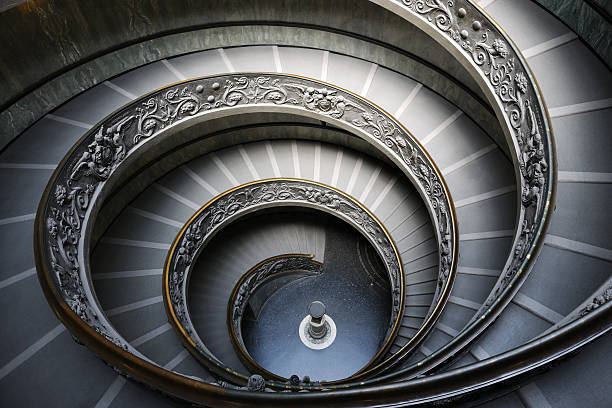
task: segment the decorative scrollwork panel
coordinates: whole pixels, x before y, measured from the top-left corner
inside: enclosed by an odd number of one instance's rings
[[[83,322],[106,339],[137,356],[137,352],[128,345],[105,318],[90,289],[89,270],[83,248],[88,247],[83,241],[83,233],[90,222],[89,213],[98,194],[109,180],[121,173],[122,163],[138,150],[146,149],[150,141],[179,124],[194,120],[205,120],[207,112],[216,111],[229,116],[234,108],[249,107],[269,110],[277,107],[300,114],[320,118],[351,130],[391,158],[413,182],[422,196],[431,215],[439,246],[439,272],[435,300],[440,306],[429,314],[430,323],[438,317],[450,292],[456,265],[457,244],[456,223],[449,194],[439,172],[427,154],[409,133],[378,107],[351,93],[313,80],[288,75],[251,73],[226,75],[191,80],[164,88],[131,103],[105,119],[84,136],[64,159],[48,185],[37,217],[38,267],[54,286],[60,302],[67,304],[76,316],[66,318]],[[213,225],[234,211],[238,211],[239,202],[232,202],[217,211],[210,219]],[[189,262],[190,246],[186,241],[180,262]],[[191,230],[187,234],[195,245],[199,237],[199,231]],[[331,200],[327,194],[303,193],[313,194],[321,200]],[[319,205],[333,205],[338,204],[333,200]]]
[[[193,346],[192,350],[211,368],[218,368],[220,363],[208,350],[196,331],[189,315],[187,298],[189,278],[196,258],[213,236],[230,223],[245,214],[271,207],[295,206],[312,208],[326,212],[347,222],[363,235],[373,246],[381,258],[386,270],[391,287],[391,314],[383,348],[377,356],[381,356],[390,345],[402,319],[404,300],[404,278],[401,260],[398,251],[386,230],[371,213],[355,200],[335,189],[315,182],[295,179],[270,179],[250,183],[233,189],[217,197],[202,208],[189,220],[171,248],[164,271],[164,293],[166,306],[173,323],[186,338],[186,342]],[[287,266],[288,260],[282,259],[263,264],[247,277],[239,287],[244,290],[236,295],[232,309],[232,327],[239,329],[240,325],[234,321],[239,318],[244,307],[243,301],[247,298],[246,293],[251,292],[274,271],[273,266]],[[294,260],[297,266],[304,264]]]

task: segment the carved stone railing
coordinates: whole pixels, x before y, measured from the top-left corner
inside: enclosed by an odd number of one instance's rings
[[[553,141],[548,118],[540,93],[527,65],[508,37],[473,2],[462,0],[375,0],[378,4],[394,12],[423,29],[439,42],[467,67],[484,90],[504,129],[515,165],[519,195],[518,227],[513,242],[512,251],[501,278],[477,319],[450,343],[415,366],[406,368],[396,376],[380,376],[377,381],[410,378],[435,367],[470,344],[499,314],[523,282],[539,249],[553,200],[554,172]],[[121,127],[117,121],[111,129],[109,139],[101,138],[96,145],[90,133],[83,142],[91,145],[90,173],[86,176],[93,182],[80,185],[78,190],[55,191],[56,179],[67,180],[67,172],[78,157],[71,156],[62,163],[45,194],[37,217],[36,240],[37,267],[49,300],[64,322],[74,333],[88,339],[87,344],[99,353],[118,352],[114,364],[121,362],[127,372],[148,374],[148,383],[159,386],[155,379],[161,378],[174,383],[173,394],[192,400],[214,404],[253,401],[271,406],[291,401],[295,405],[310,405],[327,401],[328,394],[308,394],[268,396],[218,390],[205,384],[184,381],[176,374],[165,372],[141,359],[129,360],[120,347],[110,346],[98,338],[102,335],[116,342],[102,317],[89,310],[94,299],[82,288],[88,274],[81,276],[81,268],[87,268],[87,263],[79,262],[80,254],[76,247],[81,238],[81,225],[98,184],[107,180],[104,170],[95,167],[116,166],[112,158],[120,148],[114,145],[114,133]],[[521,347],[518,351],[507,352],[490,362],[484,361],[444,376],[435,375],[420,381],[404,381],[391,387],[368,386],[372,381],[357,382],[346,386],[365,386],[360,390],[342,391],[334,400],[355,406],[369,404],[373,401],[398,402],[414,397],[422,401],[431,401],[471,391],[542,366],[588,342],[610,324],[611,301],[597,301],[601,306],[576,319],[555,333]],[[194,116],[202,112],[197,105],[182,103],[184,111]],[[453,235],[451,256],[457,255]],[[47,202],[54,193],[59,204]],[[170,125],[174,122],[162,114],[163,122]],[[160,129],[152,125],[151,137]],[[127,150],[134,148],[132,140],[127,142]],[[168,105],[172,112],[177,103]],[[177,122],[185,118],[177,115]],[[150,107],[158,110],[154,102]]]
[[[379,376],[379,382],[395,378],[412,378],[437,366],[469,345],[499,314],[510,301],[528,274],[533,259],[542,245],[541,238],[546,227],[553,198],[554,174],[553,140],[547,113],[538,88],[524,59],[509,38],[478,6],[467,0],[377,0],[378,4],[406,18],[427,32],[455,56],[471,71],[488,98],[500,121],[506,137],[515,169],[517,185],[519,191],[517,225],[510,253],[497,283],[471,323],[448,343],[418,363],[405,367],[395,367],[394,374],[387,376]],[[395,365],[382,365],[376,369],[380,372],[389,369]]]
[[[228,326],[230,333],[230,337],[235,347],[239,353],[246,357],[248,354],[242,335],[242,322],[245,311],[250,301],[261,288],[269,283],[287,275],[291,276],[294,280],[306,276],[312,276],[319,275],[322,271],[323,264],[313,260],[314,255],[288,254],[269,258],[259,263],[247,271],[239,280],[236,284],[232,292],[228,301]],[[249,357],[249,363],[253,360]]]
[[[164,270],[163,285],[163,295],[169,319],[190,351],[212,371],[232,381],[248,378],[248,373],[237,373],[214,356],[207,348],[195,329],[188,310],[188,283],[197,257],[214,236],[224,228],[244,215],[270,208],[285,207],[305,207],[325,212],[346,222],[363,235],[373,246],[383,262],[391,288],[391,312],[383,346],[371,361],[375,361],[383,355],[391,345],[403,317],[404,299],[404,278],[402,264],[399,253],[387,231],[372,213],[355,200],[336,189],[316,182],[296,179],[269,179],[249,183],[230,190],[216,197],[195,213],[182,229],[170,249]],[[241,279],[238,293],[234,292],[229,300],[231,307],[230,338],[236,338],[236,320],[240,318],[248,292],[257,288],[274,270],[274,266],[280,266],[288,260],[272,260]],[[268,383],[272,387],[285,386],[288,380],[265,370],[250,360],[250,366],[275,382]],[[303,265],[303,259],[293,259],[298,262]]]
[[[489,307],[517,274],[521,274],[531,256],[549,210],[554,177],[552,143],[552,135],[546,110],[541,99],[539,89],[521,55],[501,29],[484,15],[477,6],[466,0],[400,0],[402,8],[417,17],[431,29],[443,34],[478,72],[500,117],[506,124],[506,133],[517,168],[517,183],[520,190],[520,220],[513,246],[513,252],[504,269],[504,275],[485,304]]]
[[[251,112],[283,112],[320,119],[345,129],[369,143],[394,162],[412,182],[422,197],[431,217],[439,247],[439,264],[438,283],[434,297],[435,306],[419,331],[403,349],[406,353],[422,340],[431,329],[443,309],[451,290],[456,267],[457,243],[456,220],[448,191],[438,170],[428,155],[413,137],[391,117],[375,105],[349,92],[310,79],[280,74],[232,74],[191,80],[164,88],[126,105],[95,126],[76,144],[62,161],[53,175],[42,198],[36,218],[35,237],[36,264],[43,287],[52,306],[65,324],[83,342],[112,364],[133,375],[136,366],[147,367],[147,381],[160,388],[170,374],[151,363],[125,341],[106,318],[97,300],[90,281],[89,249],[93,221],[104,200],[113,191],[114,183],[139,156],[149,148],[160,149],[157,140],[178,132],[189,124],[226,116]],[[234,211],[230,204],[224,211]],[[398,353],[391,358],[401,358],[402,354]]]

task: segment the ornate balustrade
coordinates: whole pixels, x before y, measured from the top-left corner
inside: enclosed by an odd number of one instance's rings
[[[351,405],[368,404],[374,401],[404,401],[409,398],[423,402],[459,396],[493,383],[502,382],[548,364],[607,331],[610,325],[609,288],[605,289],[560,329],[514,350],[462,369],[413,381],[407,380],[433,369],[468,347],[503,310],[525,279],[540,247],[554,197],[555,165],[552,134],[543,100],[527,65],[512,42],[479,7],[466,0],[379,0],[375,2],[414,23],[442,44],[472,73],[485,93],[503,126],[516,171],[519,211],[512,248],[500,279],[477,318],[446,345],[417,364],[366,381],[349,383],[345,387],[364,386],[360,389],[325,393],[269,395],[223,390],[166,371],[125,351],[130,348],[112,328],[100,311],[90,290],[86,250],[89,244],[85,233],[88,217],[94,215],[97,195],[125,158],[161,133],[184,121],[197,118],[213,111],[222,112],[248,105],[265,109],[276,107],[318,115],[365,138],[391,158],[415,183],[426,200],[445,188],[434,166],[428,167],[429,159],[411,139],[405,138],[398,124],[370,112],[373,107],[358,98],[326,85],[280,75],[271,75],[261,81],[255,76],[228,76],[223,87],[217,82],[196,80],[160,91],[144,102],[138,101],[98,125],[75,146],[55,173],[41,203],[36,222],[37,269],[50,302],[62,320],[75,335],[117,367],[149,384],[186,399],[212,405],[262,401],[270,406],[291,402],[306,405],[333,401]],[[456,233],[452,207],[442,199],[441,206],[431,211],[440,243],[442,288],[435,297],[444,300],[447,295],[456,257]],[[398,379],[405,380],[392,385],[371,385]],[[380,372],[395,367],[389,364],[378,367]],[[300,86],[285,87],[287,81]],[[447,280],[443,269],[452,272]]]
[[[262,291],[263,287],[285,276],[290,276],[292,280],[284,281],[285,284],[305,276],[314,276],[321,273],[323,264],[313,260],[314,255],[292,254],[286,254],[269,258],[252,267],[237,281],[228,301],[228,315],[227,322],[230,333],[230,338],[238,353],[242,354],[243,360],[247,360],[252,366],[256,365],[246,350],[242,333],[242,320],[252,298],[256,297],[256,293]]]
[[[374,247],[385,265],[391,287],[391,314],[384,344],[372,361],[379,359],[388,349],[400,325],[404,306],[404,278],[402,264],[397,250],[387,231],[371,213],[354,199],[333,188],[314,182],[295,179],[270,179],[250,183],[235,188],[216,197],[204,206],[186,223],[171,247],[164,270],[163,291],[165,306],[171,322],[182,336],[185,344],[209,369],[231,381],[239,382],[248,379],[248,373],[238,373],[218,359],[209,351],[195,329],[188,312],[188,284],[193,265],[200,252],[223,228],[247,214],[273,207],[306,207],[325,212],[346,222],[362,234]],[[240,341],[240,318],[245,305],[244,300],[274,271],[273,266],[289,262],[286,258],[265,263],[250,273],[245,274],[228,301],[230,306],[230,334],[237,347],[243,350],[242,355],[267,378],[276,381],[267,383],[269,387],[284,387],[288,380],[258,367],[255,362],[248,358]],[[294,263],[304,265],[303,259],[294,259]]]
[[[391,378],[412,378],[437,366],[466,348],[481,333],[491,324],[512,298],[526,278],[534,258],[542,244],[541,238],[546,227],[553,197],[555,176],[552,132],[550,128],[548,114],[536,82],[519,50],[510,39],[478,6],[467,0],[385,0],[376,2],[411,21],[429,34],[447,49],[471,72],[480,85],[496,113],[506,137],[515,169],[518,194],[518,212],[516,228],[510,253],[498,281],[480,310],[468,326],[448,343],[416,364],[395,369],[392,375],[377,377],[381,381],[387,381]],[[388,370],[391,366],[382,364],[377,371]]]
[[[258,74],[254,73],[218,76],[191,80],[159,90],[124,107],[97,125],[80,140],[63,160],[49,182],[38,211],[36,223],[36,243],[37,269],[50,302],[62,320],[83,342],[99,352],[112,364],[137,377],[131,369],[137,363],[142,364],[143,356],[130,346],[112,326],[97,303],[90,279],[88,252],[92,221],[112,187],[112,183],[143,150],[155,146],[155,140],[167,133],[177,133],[188,123],[202,121],[210,117],[230,116],[237,112],[278,111],[318,118],[348,130],[369,143],[392,160],[414,184],[422,197],[431,216],[439,246],[439,274],[433,307],[420,330],[402,349],[403,353],[394,354],[390,359],[397,359],[414,348],[429,332],[444,307],[452,286],[456,265],[457,241],[456,222],[450,196],[437,168],[428,155],[411,135],[380,108],[349,92],[305,78],[279,74]],[[167,375],[164,369],[147,365],[149,383],[163,389]],[[312,199],[310,193],[326,201],[330,192],[314,191],[321,187],[312,186],[311,190],[305,189],[301,199],[305,202]],[[228,208],[216,208],[214,219],[220,221],[227,212],[237,211],[239,202],[224,203]],[[394,288],[403,292],[402,274],[394,274]],[[401,305],[394,305],[393,315],[396,320],[401,314]],[[333,203],[318,203],[328,210]],[[367,212],[360,210],[357,215],[364,216]]]

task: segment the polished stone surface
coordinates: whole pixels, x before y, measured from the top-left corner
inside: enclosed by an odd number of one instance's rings
[[[272,2],[245,3],[241,2],[209,2],[203,14],[187,4],[182,7],[173,2],[142,1],[137,5],[115,4],[109,0],[100,7],[87,2],[27,3],[0,13],[0,23],[11,28],[0,33],[5,48],[0,56],[0,82],[4,90],[0,98],[3,110],[0,114],[0,147],[4,145],[45,114],[82,92],[125,72],[162,59],[198,51],[258,44],[304,46],[328,50],[374,62],[412,77],[444,95],[467,112],[473,112],[474,119],[492,134],[500,133],[490,113],[478,98],[483,99],[481,91],[463,67],[429,37],[412,25],[368,2],[344,4],[336,1],[333,12],[323,0],[297,3],[288,8],[278,7]],[[298,27],[314,23],[367,37],[371,40],[316,28]],[[206,25],[230,20],[249,23],[219,27]],[[366,26],[358,23],[364,15],[373,23]],[[270,21],[286,22],[289,26],[265,25]],[[265,66],[273,66],[271,58]],[[245,65],[237,63],[236,70]]]
[[[534,0],[554,14],[566,24],[582,38],[587,43],[591,46],[594,50],[606,63],[608,67],[612,67],[612,27],[611,23],[585,0]],[[606,0],[594,0],[600,10],[610,13],[612,8],[611,3]]]
[[[374,282],[361,263],[357,248],[358,240],[362,239],[356,231],[337,220],[330,219],[326,228],[326,243],[323,275],[297,280],[274,293],[264,305],[255,321],[243,320],[243,332],[247,350],[258,363],[271,372],[286,377],[296,374],[301,378],[307,374],[313,381],[334,380],[348,377],[367,364],[376,353],[384,340],[384,334],[388,327],[390,312],[390,294]],[[313,350],[303,345],[299,337],[298,328],[311,302],[320,300],[326,305],[326,314],[334,319],[337,329],[336,339],[332,345],[322,350]]]

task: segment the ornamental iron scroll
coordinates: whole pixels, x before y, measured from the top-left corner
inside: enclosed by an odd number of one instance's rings
[[[612,285],[609,285],[601,290],[594,296],[590,302],[586,304],[583,308],[578,311],[578,316],[583,317],[594,311],[609,302],[612,298]]]
[[[428,32],[449,50],[461,55],[484,84],[484,91],[497,111],[509,144],[511,155],[515,164],[517,184],[519,190],[517,230],[512,243],[512,249],[499,278],[483,305],[468,326],[457,335],[454,339],[417,363],[396,369],[393,374],[378,377],[377,382],[395,378],[412,378],[433,368],[468,345],[503,309],[526,278],[533,258],[541,246],[541,237],[546,227],[554,191],[554,168],[553,141],[546,109],[537,86],[523,58],[505,33],[471,0],[383,0],[375,2],[402,15]],[[397,364],[383,364],[373,370],[380,372]]]
[[[490,309],[509,293],[508,289],[523,279],[537,249],[538,239],[543,233],[553,194],[554,159],[552,153],[552,135],[548,125],[548,120],[537,86],[520,54],[511,45],[507,36],[483,13],[470,1],[411,0],[378,0],[380,4],[400,3],[410,15],[405,18],[413,22],[418,18],[438,32],[433,34],[439,41],[456,45],[464,52],[456,58],[470,61],[489,85],[485,93],[492,93],[503,113],[500,117],[501,122],[507,122],[506,130],[514,149],[512,153],[520,173],[518,184],[521,198],[520,214],[522,221],[513,244],[514,249],[511,260],[504,269],[503,280],[498,284],[487,303]],[[46,278],[58,288],[60,279],[67,280],[63,289],[53,295],[71,307],[76,314],[81,315],[69,300],[71,293],[75,295],[72,301],[81,305],[89,301],[83,292],[71,289],[72,284],[79,286],[83,284],[77,271],[76,275],[70,266],[74,264],[70,259],[77,254],[68,251],[71,242],[80,235],[80,226],[73,237],[73,215],[67,212],[64,224],[56,224],[55,234],[62,233],[59,237],[47,232],[46,218],[37,217],[37,226],[42,225],[46,230],[36,233],[44,238],[37,241],[37,266],[42,277]],[[527,353],[519,354],[506,352],[503,361],[509,361],[490,383],[498,383],[520,363],[525,372],[545,361],[541,356],[535,357]],[[387,388],[370,386],[359,391],[370,401],[392,401]],[[555,338],[573,338],[567,336],[582,336],[585,327],[579,322],[573,322],[573,332],[564,332],[538,342],[535,346],[541,345],[545,342],[554,346]],[[603,308],[609,307],[608,297],[595,303],[603,305],[598,309],[589,308],[584,317],[585,322],[592,323]],[[198,388],[200,395],[226,402],[225,395],[203,385]],[[53,252],[43,245],[52,243],[55,238],[60,246],[68,245],[59,256],[51,261]],[[518,90],[521,101],[514,110],[504,100],[508,92],[514,92],[514,99]],[[415,396],[411,381],[403,381],[395,388]],[[464,381],[464,388],[451,395],[459,395],[474,389],[476,382]],[[473,57],[475,49],[484,51],[483,57],[492,56],[496,66],[487,58]],[[82,319],[94,328],[97,320],[94,314]],[[429,378],[431,383],[444,383],[440,376],[435,375]],[[81,191],[79,200],[91,198],[91,193]],[[295,394],[292,401],[303,402],[303,394]],[[53,215],[47,210],[46,201],[39,212],[44,211],[44,216]],[[160,374],[155,367],[149,366],[148,373]],[[373,384],[369,379],[361,383],[353,383],[349,385]],[[493,314],[487,312],[482,317],[488,321]],[[543,160],[537,160],[538,150],[543,152]],[[506,359],[506,355],[516,357],[514,367],[511,359]],[[44,197],[50,197],[54,192],[48,189]],[[65,173],[60,172],[53,178],[64,177]],[[470,368],[466,367],[461,374],[470,373]],[[182,393],[196,399],[183,388]],[[543,184],[539,180],[539,172],[544,177]],[[525,156],[532,157],[530,164],[525,160]],[[159,126],[172,123],[162,120]],[[526,209],[530,209],[532,214],[525,216]],[[88,266],[76,264],[76,269]],[[430,400],[438,397],[432,392]],[[52,261],[60,268],[51,267]],[[533,112],[533,120],[527,118]],[[338,397],[338,401],[349,400]],[[451,253],[455,256],[454,245]],[[490,300],[497,296],[495,303]],[[68,165],[65,160],[62,165]]]
[[[106,319],[93,293],[89,280],[89,266],[83,248],[88,247],[82,236],[90,219],[89,214],[100,190],[111,178],[122,172],[121,164],[137,149],[146,148],[148,142],[174,125],[199,118],[204,121],[206,112],[229,110],[242,107],[280,108],[308,116],[317,116],[350,130],[389,156],[411,180],[423,198],[432,218],[439,245],[439,262],[438,283],[434,299],[437,306],[430,311],[424,326],[431,328],[444,307],[452,286],[456,265],[457,243],[456,222],[448,191],[439,172],[427,154],[409,133],[378,107],[354,94],[317,81],[291,75],[247,73],[194,79],[160,89],[123,107],[98,124],[79,141],[63,160],[49,182],[37,214],[37,266],[54,296],[54,302],[67,305],[75,315],[65,318],[79,325],[83,322],[101,336],[138,357],[138,352],[127,343]],[[187,235],[195,243],[198,239],[198,231],[190,230]],[[183,250],[182,262],[189,260],[187,244]],[[231,204],[224,211],[233,211]],[[222,211],[214,217],[223,217]]]
[[[500,107],[507,122],[506,130],[510,136],[511,150],[519,171],[517,183],[520,188],[520,223],[513,244],[513,251],[503,271],[502,276],[485,302],[485,306],[491,306],[525,268],[534,250],[548,214],[553,191],[554,165],[552,146],[552,133],[548,125],[548,118],[536,84],[522,57],[504,33],[470,0],[394,0],[435,30],[447,36],[463,53],[485,79],[488,89]]]
[[[404,278],[401,257],[390,236],[374,215],[354,199],[333,188],[316,182],[296,179],[267,179],[246,184],[230,190],[216,197],[199,210],[185,225],[171,247],[164,270],[163,285],[164,302],[171,322],[178,330],[189,349],[209,368],[224,374],[229,371],[233,376],[237,374],[215,357],[208,349],[195,330],[188,311],[188,285],[195,260],[214,235],[243,215],[268,208],[293,206],[313,208],[342,219],[362,234],[372,245],[380,257],[388,275],[391,291],[391,313],[384,343],[372,362],[382,356],[390,346],[403,318],[404,300]],[[304,257],[295,257],[273,259],[258,265],[240,280],[230,298],[229,324],[232,341],[238,338],[240,326],[235,320],[240,319],[249,295],[279,270],[295,270],[299,267],[312,272],[317,265],[308,260],[311,265],[306,265]],[[239,339],[238,347],[243,347],[241,355],[246,358],[249,367],[253,367],[266,377],[283,382],[288,380],[266,371],[249,358]],[[237,380],[231,376],[225,375],[230,379]]]
[[[233,343],[244,351],[246,350],[242,335],[242,319],[250,298],[264,285],[282,276],[293,275],[297,278],[305,276],[321,275],[323,264],[313,260],[314,255],[292,254],[286,254],[269,258],[259,263],[247,271],[239,280],[236,284],[228,301],[228,326],[230,330],[230,336]]]

